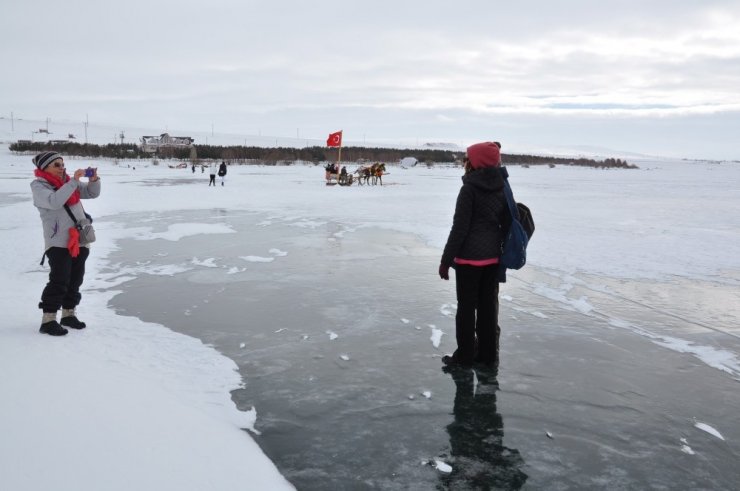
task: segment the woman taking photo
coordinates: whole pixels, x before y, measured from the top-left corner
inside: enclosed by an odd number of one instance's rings
[[[79,290],[84,278],[86,260],[89,253],[89,243],[85,242],[85,236],[81,237],[76,225],[88,219],[80,201],[81,199],[96,198],[100,195],[100,183],[96,169],[77,169],[71,178],[66,174],[64,161],[61,155],[55,152],[48,151],[38,155],[32,160],[36,167],[35,174],[36,178],[31,184],[34,204],[39,212],[42,224],[45,250],[44,255],[49,261],[50,270],[48,282],[42,293],[39,305],[43,312],[40,332],[54,336],[61,336],[67,334],[67,328],[81,329],[87,326],[76,317],[75,308],[80,303],[81,295]],[[62,308],[61,322],[57,322],[57,312]],[[80,181],[87,175],[88,182]]]

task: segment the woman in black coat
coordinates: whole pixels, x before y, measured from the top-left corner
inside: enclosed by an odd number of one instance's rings
[[[227,167],[224,161],[223,160],[219,167],[218,174],[221,178],[221,185],[224,186],[225,178],[225,177],[227,173]]]
[[[475,362],[493,366],[498,364],[498,343],[500,331],[498,324],[499,263],[503,240],[510,225],[511,219],[504,192],[504,180],[500,172],[500,145],[491,141],[468,146],[462,187],[458,195],[452,227],[439,265],[439,274],[442,279],[449,280],[449,267],[455,268],[457,301],[456,328],[457,348],[452,356],[443,356],[443,362],[447,365],[471,366]]]

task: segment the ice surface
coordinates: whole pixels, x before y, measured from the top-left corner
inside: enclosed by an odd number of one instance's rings
[[[3,394],[17,394],[17,405],[0,405],[1,457],[0,487],[14,489],[22,476],[34,475],[38,490],[59,484],[59,472],[37,472],[30,456],[40,447],[88,456],[83,466],[109,469],[109,453],[88,451],[115,443],[124,457],[138,456],[143,441],[158,449],[182,470],[181,490],[217,482],[226,490],[264,476],[266,490],[287,484],[241,428],[259,427],[259,444],[285,475],[307,487],[345,486],[357,474],[369,488],[402,488],[409,483],[439,484],[433,468],[417,466],[431,455],[445,456],[455,476],[476,467],[474,456],[446,457],[459,444],[476,446],[475,437],[491,429],[506,435],[506,447],[499,446],[495,457],[519,469],[511,449],[522,453],[531,487],[593,488],[611,478],[621,487],[669,487],[677,482],[727,489],[737,481],[738,434],[728,407],[737,407],[740,258],[740,211],[738,166],[669,162],[655,162],[635,171],[603,171],[575,168],[510,168],[516,197],[532,207],[538,228],[529,249],[529,264],[502,286],[502,364],[497,392],[481,378],[469,402],[492,408],[459,432],[453,424],[457,382],[439,371],[439,349],[454,350],[454,281],[441,282],[435,274],[459,186],[459,169],[393,169],[386,187],[360,188],[323,187],[320,170],[312,166],[230,168],[230,185],[195,201],[192,194],[207,185],[185,172],[137,161],[135,171],[125,163],[97,162],[104,183],[101,198],[85,205],[95,218],[99,237],[90,259],[81,308],[90,329],[56,341],[38,336],[35,302],[48,270],[40,267],[38,216],[28,200],[29,157],[5,154],[0,187],[3,243],[16,253],[1,266],[9,287],[0,298],[6,318],[0,331],[0,362],[8,374],[0,384]],[[698,447],[717,473],[704,477],[675,462],[676,435],[692,417],[714,424],[696,427],[726,441],[722,449]],[[141,458],[126,476],[166,489],[165,461]],[[61,402],[78,438],[69,438],[65,428],[47,426],[33,408],[48,405],[47,396]],[[348,446],[394,455],[374,465],[357,461]],[[88,475],[86,490],[106,488],[96,475]],[[185,451],[200,441],[208,459]],[[542,446],[542,427],[559,437]],[[687,193],[697,202],[713,206],[686,206]],[[105,429],[105,443],[91,425]],[[703,241],[708,228],[717,240]],[[398,329],[399,319],[415,329]],[[82,168],[94,162],[74,159]]]

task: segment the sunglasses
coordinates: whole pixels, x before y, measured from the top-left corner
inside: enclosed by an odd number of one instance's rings
[[[63,163],[56,162],[50,165],[54,166],[52,167],[59,168],[64,168],[65,166],[65,164]]]

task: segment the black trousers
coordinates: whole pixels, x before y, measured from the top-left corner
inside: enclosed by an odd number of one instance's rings
[[[210,174],[209,186],[209,188],[212,183],[214,185],[212,186],[216,186],[215,177],[217,177],[213,174]]]
[[[498,274],[498,264],[485,266],[456,265],[456,288],[458,304],[456,318],[456,336],[458,348],[454,355],[457,360],[464,363],[472,363],[473,359],[486,363],[495,362],[498,357],[498,342],[500,329],[498,325],[498,311],[499,307],[498,296],[499,291]]]
[[[67,248],[57,247],[51,247],[46,252],[50,268],[49,280],[42,293],[41,300],[39,307],[46,313],[57,312],[60,308],[73,309],[79,304],[81,299],[80,288],[83,282],[85,270],[85,264],[89,254],[89,248],[81,246],[79,254],[76,258],[72,258]]]

